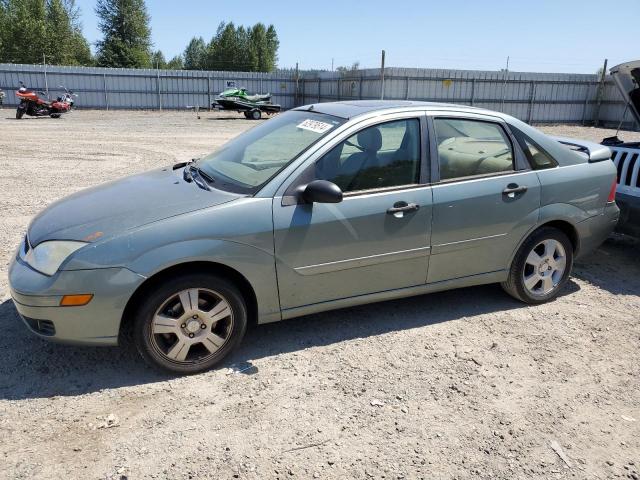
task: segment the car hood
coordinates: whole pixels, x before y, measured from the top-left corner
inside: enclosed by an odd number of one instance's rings
[[[636,122],[640,125],[640,60],[617,65],[609,70],[619,91],[627,103],[629,110],[635,118]]]
[[[33,247],[46,240],[76,240],[90,242],[105,238],[123,231],[177,215],[221,204],[240,198],[240,195],[230,193],[214,189],[207,191],[197,186],[195,182],[186,182],[182,177],[182,169],[175,170],[167,168],[135,175],[75,193],[52,204],[33,219],[28,230],[29,242]]]

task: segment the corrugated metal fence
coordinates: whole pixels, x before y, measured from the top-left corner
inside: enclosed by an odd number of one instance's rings
[[[46,67],[39,65],[0,64],[0,87],[8,94],[4,104],[16,105],[16,98],[12,93],[21,81],[34,90],[44,90],[48,87],[53,96],[61,84],[79,94],[77,106],[81,108],[176,109],[192,106],[208,107],[216,94],[232,85],[247,88],[250,92],[272,93],[274,102],[281,104],[285,109],[308,103],[354,99],[379,99],[382,94],[382,80],[379,69],[360,70],[342,75],[331,72],[316,74],[301,72],[298,79],[291,70],[269,73],[114,69],[87,67]],[[617,125],[624,112],[624,102],[610,78],[606,78],[602,94],[598,97],[599,79],[595,74],[561,74],[393,68],[385,68],[384,83],[384,98],[422,100],[466,104],[505,112],[530,123],[575,123],[590,124],[597,118],[602,124]],[[634,127],[633,117],[626,111],[623,127]]]

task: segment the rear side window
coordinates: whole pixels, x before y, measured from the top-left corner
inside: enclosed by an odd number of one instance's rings
[[[513,133],[525,154],[533,170],[553,168],[558,165],[556,161],[528,136],[513,126],[511,128]]]
[[[439,162],[441,180],[446,180],[512,171],[514,158],[512,146],[501,126],[495,123],[465,119],[435,118],[434,122]]]

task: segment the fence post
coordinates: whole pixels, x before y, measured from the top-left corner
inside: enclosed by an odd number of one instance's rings
[[[601,76],[596,95],[596,103],[593,120],[594,122],[594,126],[598,127],[599,120],[599,116],[603,93],[608,59],[605,59],[602,71]]]
[[[106,77],[106,73],[103,73],[103,80],[104,96],[106,109],[108,112],[109,108],[109,100],[107,86]]]
[[[529,106],[528,119],[527,123],[532,123],[533,107],[535,98],[536,88],[536,84],[533,80],[530,85],[531,85],[530,97]]]
[[[317,103],[321,103],[321,80],[318,76],[318,99]]]
[[[385,88],[385,78],[384,74],[385,70],[385,52],[386,51],[382,50],[381,59],[381,68],[380,72],[381,76],[381,100],[384,100]]]
[[[472,83],[471,88],[471,106],[474,106],[475,102],[475,91],[476,79],[474,78],[472,78],[471,83]]]
[[[159,111],[162,111],[161,93],[160,78],[160,73],[158,69],[157,72],[157,78],[156,76],[157,89],[158,105]]]
[[[358,93],[359,100],[362,100],[362,92],[363,82],[363,78],[362,74],[360,74],[359,89],[359,95]]]
[[[588,103],[590,95],[590,87],[588,83],[587,85],[586,92],[583,107],[582,121],[582,125],[584,126],[586,122],[586,117],[588,105]]]
[[[298,106],[299,96],[299,69],[298,62],[296,62],[295,79],[295,89],[294,102],[294,106]]]
[[[337,101],[340,101],[341,93],[341,80],[339,77],[337,80]]]
[[[409,86],[410,78],[408,75],[406,78],[405,95],[405,100],[408,100],[409,98]]]

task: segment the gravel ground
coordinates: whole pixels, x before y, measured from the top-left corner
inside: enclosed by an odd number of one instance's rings
[[[251,329],[243,345],[222,368],[189,378],[167,378],[145,368],[135,356],[116,348],[79,348],[46,343],[30,335],[20,323],[7,291],[7,263],[32,216],[56,199],[86,187],[133,173],[199,156],[255,124],[239,116],[205,113],[201,120],[185,112],[75,112],[59,120],[45,118],[14,121],[12,110],[0,110],[0,323],[5,332],[0,341],[0,478],[165,479],[374,478],[378,479],[529,478],[639,478],[640,472],[640,242],[616,236],[576,266],[572,281],[558,301],[537,307],[526,307],[502,293],[498,286],[471,288],[321,314]],[[584,127],[543,127],[547,133],[598,140],[614,132]],[[640,134],[623,133],[626,140],[640,139]]]

